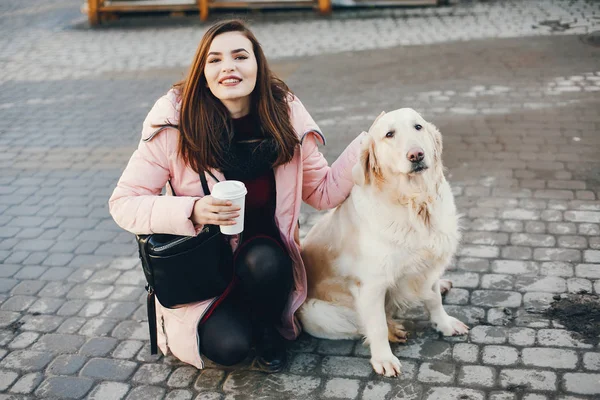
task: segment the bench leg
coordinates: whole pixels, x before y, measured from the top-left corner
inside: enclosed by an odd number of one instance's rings
[[[330,14],[332,9],[331,0],[318,0],[318,5],[320,14],[325,15],[326,15]]]
[[[99,15],[98,8],[99,4],[98,4],[100,0],[87,0],[87,9],[88,19],[90,26],[97,26],[99,23]]]
[[[198,0],[198,4],[200,20],[205,22],[208,18],[209,13],[208,2],[210,0]]]

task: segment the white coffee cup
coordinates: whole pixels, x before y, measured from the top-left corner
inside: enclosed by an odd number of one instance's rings
[[[220,229],[223,234],[232,235],[241,233],[244,228],[244,219],[245,197],[247,190],[243,182],[232,180],[226,180],[217,183],[213,186],[211,195],[217,199],[231,201],[234,206],[236,205],[240,207],[239,216],[235,218],[236,224],[232,225],[221,225]]]

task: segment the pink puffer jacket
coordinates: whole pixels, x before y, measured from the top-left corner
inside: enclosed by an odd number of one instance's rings
[[[142,139],[122,175],[109,201],[110,213],[119,226],[135,234],[163,233],[192,236],[197,234],[202,227],[193,225],[190,218],[195,201],[203,196],[199,177],[178,155],[178,130],[170,128],[158,132],[154,126],[168,123],[177,124],[179,106],[177,94],[172,90],[157,101],[143,123]],[[300,248],[298,220],[302,200],[318,210],[335,208],[349,195],[353,184],[351,171],[358,158],[362,134],[356,138],[330,167],[318,148],[318,140],[324,144],[324,139],[317,125],[299,100],[295,98],[290,104],[291,122],[302,143],[296,150],[293,158],[290,162],[275,169],[276,191],[275,221],[280,231],[281,237],[293,262],[295,286],[282,316],[280,331],[289,340],[296,338],[300,332],[300,326],[294,315],[307,296],[306,273],[300,254]],[[169,350],[179,359],[200,368],[204,366],[199,350],[198,322],[216,298],[174,309],[165,308],[157,301],[158,344],[165,356]],[[158,196],[169,179],[177,196]],[[224,179],[223,174],[216,170],[211,172],[220,180]],[[216,182],[208,177],[209,189]]]

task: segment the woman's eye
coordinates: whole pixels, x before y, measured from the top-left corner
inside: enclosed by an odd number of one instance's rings
[[[390,138],[394,137],[395,132],[393,131],[391,131],[387,133],[386,136],[388,138]]]
[[[238,56],[237,55],[236,60],[244,60],[248,58],[247,56]]]
[[[422,125],[418,124],[417,124],[413,127],[417,130],[421,130],[422,129]]]

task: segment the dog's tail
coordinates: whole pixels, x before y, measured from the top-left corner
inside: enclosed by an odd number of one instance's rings
[[[344,306],[335,305],[331,303],[317,299],[311,299],[306,301],[300,309],[298,314],[303,326],[304,330],[311,335],[319,338],[328,339],[358,339],[361,337],[357,312]]]

